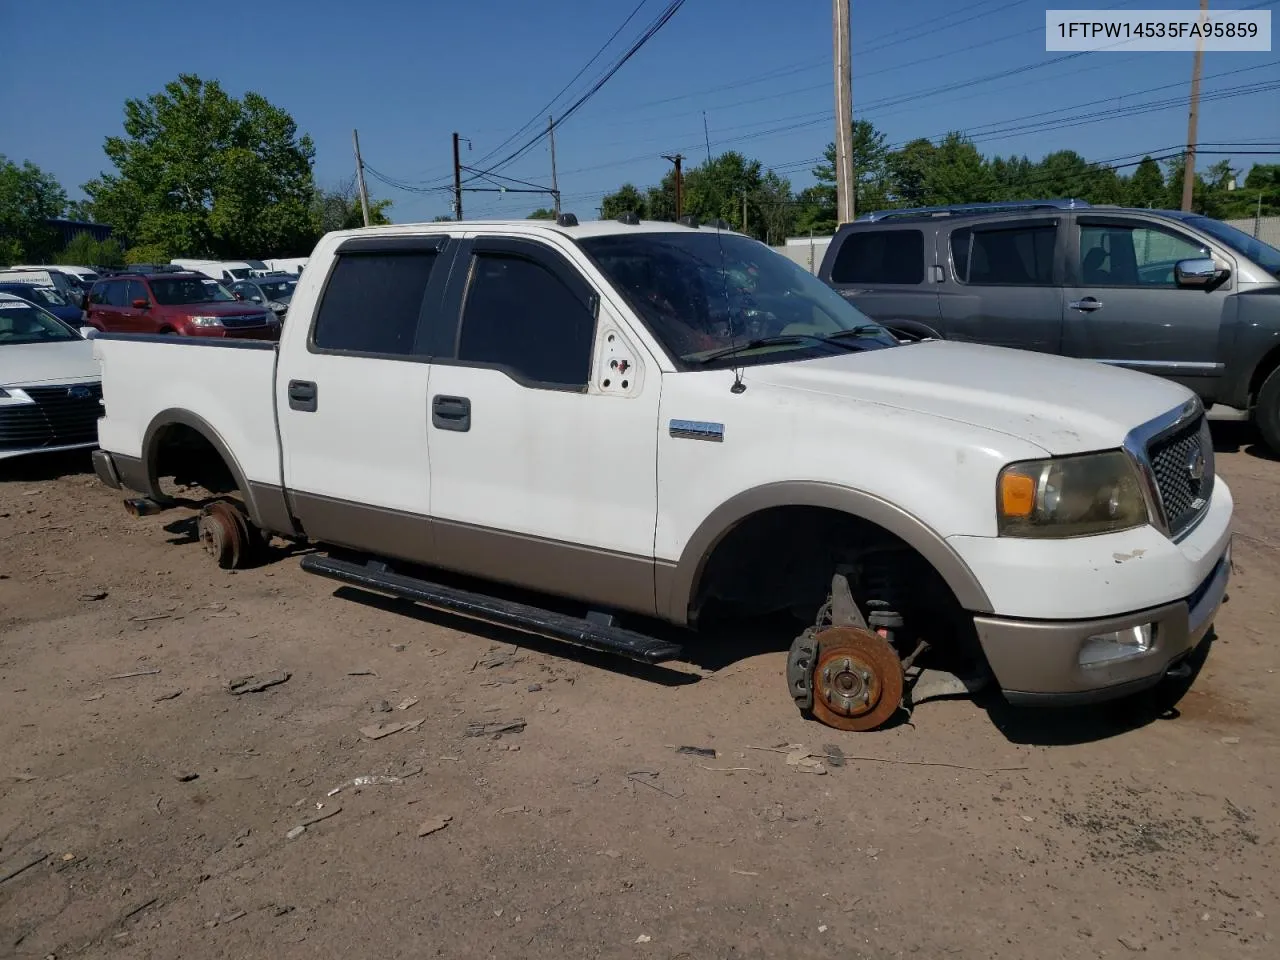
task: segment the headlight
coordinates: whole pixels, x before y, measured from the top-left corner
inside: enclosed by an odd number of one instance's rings
[[[1100,453],[1011,464],[1003,469],[999,477],[997,495],[998,531],[1001,536],[1058,538],[1092,535],[1133,528],[1149,522],[1148,512],[1135,469],[1126,454],[1121,451]]]
[[[25,391],[15,387],[6,388],[0,388],[0,406],[9,406],[31,404],[35,402]]]
[[[193,325],[199,327],[207,327],[209,328],[222,326],[222,321],[220,317],[216,316],[194,316],[189,319]]]

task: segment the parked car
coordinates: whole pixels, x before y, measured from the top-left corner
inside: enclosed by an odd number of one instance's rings
[[[86,322],[89,326],[104,332],[148,334],[173,334],[202,337],[226,337],[273,340],[279,337],[280,325],[275,314],[259,305],[240,302],[220,284],[201,274],[184,272],[120,275],[95,282],[90,294]]]
[[[453,223],[372,228],[326,235],[299,285],[280,344],[200,344],[163,338],[95,338],[107,396],[95,466],[103,481],[164,503],[158,482],[191,447],[208,453],[240,500],[210,503],[199,518],[201,540],[224,567],[245,563],[262,531],[344,548],[347,554],[307,557],[303,569],[364,587],[652,662],[681,655],[681,644],[623,625],[628,615],[701,628],[719,618],[791,611],[807,622],[788,655],[788,688],[798,705],[834,727],[869,730],[895,713],[904,695],[904,660],[925,640],[932,655],[974,662],[996,681],[1010,700],[1053,703],[1106,699],[1158,683],[1204,636],[1223,597],[1230,569],[1231,492],[1217,477],[1203,409],[1192,391],[1165,380],[1094,363],[944,340],[905,346],[802,268],[750,238],[689,223],[587,222],[564,215],[555,222]],[[557,597],[516,601],[493,596],[501,588],[446,586],[420,564]],[[754,329],[744,332],[740,317],[748,295]]]
[[[76,330],[40,307],[12,295],[0,291],[0,460],[35,453],[93,447],[97,442],[97,422],[102,410],[99,366],[93,355],[93,346]]]
[[[283,323],[298,281],[296,276],[281,272],[269,273],[233,283],[230,288],[232,293],[244,301],[269,307]]]
[[[1090,206],[1082,201],[1035,201],[1018,203],[902,210],[871,214],[839,229],[828,250],[818,275],[867,314],[909,334],[999,345],[1090,359],[1163,376],[1190,387],[1208,405],[1218,404],[1254,419],[1267,446],[1280,451],[1280,252],[1221,221],[1182,212]]]
[[[99,279],[99,273],[95,268],[81,265],[15,265],[10,269],[21,270],[49,270],[63,273],[79,282],[86,290],[95,280]]]
[[[0,279],[0,291],[26,300],[53,314],[61,320],[76,329],[80,327],[84,319],[84,313],[76,303],[67,300],[52,287],[26,283],[6,282]]]
[[[226,283],[250,277],[255,271],[268,272],[267,264],[260,260],[228,261],[219,261],[196,259],[175,259],[170,262],[179,268],[201,273],[213,279]]]
[[[44,269],[13,269],[0,270],[0,282],[12,282],[43,286],[55,289],[68,302],[76,302],[82,294],[78,280],[58,270]]]

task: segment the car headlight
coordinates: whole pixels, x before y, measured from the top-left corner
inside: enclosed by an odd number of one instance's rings
[[[10,406],[36,403],[24,390],[14,387],[8,388],[0,388],[0,406]]]
[[[210,328],[219,327],[223,325],[220,317],[216,316],[194,316],[189,319],[194,326]]]
[[[1017,463],[1006,466],[1000,473],[997,494],[998,532],[1002,537],[1058,538],[1093,535],[1133,528],[1149,523],[1148,511],[1135,468],[1126,454],[1120,450],[1083,455]]]

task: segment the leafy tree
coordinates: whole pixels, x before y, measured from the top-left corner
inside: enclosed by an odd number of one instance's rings
[[[1243,189],[1237,192],[1241,209],[1240,216],[1256,214],[1260,203],[1262,215],[1267,216],[1280,214],[1280,164],[1255,164],[1246,176]]]
[[[644,219],[647,213],[645,199],[634,185],[630,183],[625,183],[616,191],[604,197],[601,204],[601,218],[606,219],[615,219],[627,212],[632,212]]]
[[[56,179],[29,161],[24,161],[20,167],[0,153],[0,259],[8,263],[25,261],[46,262],[61,245],[57,234],[44,221],[61,216],[66,206],[66,193]]]
[[[123,267],[125,263],[124,255],[118,241],[110,237],[100,242],[87,232],[82,232],[75,235],[62,252],[54,258],[54,263],[74,265],[91,265],[107,267]]]
[[[126,250],[124,256],[125,263],[129,265],[140,263],[167,263],[171,258],[169,248],[157,244],[144,244],[131,247]]]
[[[538,208],[528,215],[527,219],[542,220],[552,220],[556,219],[556,215],[553,209],[547,208]]]
[[[927,153],[928,163],[922,167],[925,205],[980,202],[991,200],[993,183],[987,163],[971,141],[958,132],[952,132],[945,137],[942,143]]]
[[[1149,156],[1145,156],[1138,165],[1128,181],[1126,202],[1133,207],[1159,207],[1165,205],[1166,187],[1164,176],[1158,164]]]
[[[852,156],[855,186],[855,215],[888,207],[888,177],[886,136],[868,120],[854,120],[852,124]],[[801,232],[834,233],[837,218],[836,163],[836,144],[830,143],[824,154],[824,161],[811,171],[818,184],[801,193],[796,226]]]
[[[750,209],[753,198],[762,185],[762,169],[759,161],[749,160],[735,151],[728,151],[688,171],[685,177],[683,196],[684,212],[702,220],[722,219],[736,230],[743,230],[744,205],[749,227],[751,218]]]
[[[750,228],[751,235],[770,244],[780,244],[796,230],[796,207],[793,197],[790,181],[769,170],[763,176],[750,205],[753,212]]]
[[[311,204],[311,215],[314,231],[317,236],[333,231],[359,228],[364,226],[363,215],[354,176],[339,182],[333,189],[317,188]],[[370,225],[386,225],[392,222],[387,213],[392,204],[390,199],[376,200],[370,197]]]
[[[125,103],[124,137],[108,137],[103,148],[116,170],[84,184],[97,221],[108,223],[135,244],[178,255],[224,258],[277,256],[309,251],[316,236],[312,216],[314,147],[309,136],[299,136],[293,117],[254,92],[241,99],[230,97],[216,81],[205,82],[193,74],[182,74],[161,92]]]

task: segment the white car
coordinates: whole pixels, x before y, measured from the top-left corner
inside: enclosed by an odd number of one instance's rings
[[[1231,491],[1216,476],[1204,412],[1189,389],[1142,373],[1040,354],[942,340],[904,345],[801,267],[747,237],[691,223],[579,222],[569,214],[558,220],[397,225],[327,235],[298,283],[280,343],[106,335],[93,341],[103,364],[106,410],[94,463],[101,478],[161,502],[160,473],[220,461],[244,505],[212,504],[201,517],[202,540],[223,566],[245,562],[262,531],[346,548],[347,555],[306,557],[304,570],[646,661],[680,655],[669,634],[640,633],[648,617],[684,627],[789,613],[801,618],[788,660],[788,690],[801,709],[840,729],[872,729],[893,715],[929,657],[961,679],[993,679],[1010,701],[1064,703],[1111,698],[1157,683],[1204,637],[1224,595],[1230,568]],[[560,598],[516,603],[495,588],[458,589],[421,570],[424,564]],[[181,467],[182,450],[206,454]]]
[[[79,332],[44,310],[18,297],[0,293],[0,460],[27,454],[96,447],[97,443],[97,422],[102,412],[101,402],[100,368],[93,355],[93,344]]]

